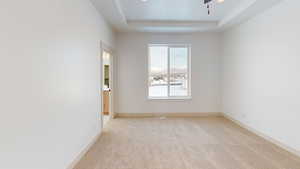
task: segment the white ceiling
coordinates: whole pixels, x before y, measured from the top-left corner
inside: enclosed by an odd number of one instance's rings
[[[211,15],[208,15],[206,6],[204,5],[203,0],[148,0],[147,2],[143,2],[140,0],[120,0],[124,14],[128,20],[172,20],[187,21],[185,20],[192,21],[216,21],[222,19],[222,17],[228,14],[231,10],[237,6],[237,4],[245,0],[226,0],[226,2],[217,4],[218,3],[212,3],[211,8]]]
[[[148,0],[147,2],[143,2],[140,0],[91,0],[100,13],[101,13],[116,30],[120,32],[136,31],[151,32],[186,32],[209,31],[217,31],[241,22],[265,10],[281,0],[226,0],[222,3],[217,3],[216,0],[211,4],[211,14],[208,15],[206,6],[203,4],[203,0]]]

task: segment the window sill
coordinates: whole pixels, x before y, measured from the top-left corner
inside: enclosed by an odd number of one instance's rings
[[[159,100],[172,101],[183,101],[192,100],[192,97],[190,96],[186,96],[188,97],[148,97],[148,100],[153,101]]]

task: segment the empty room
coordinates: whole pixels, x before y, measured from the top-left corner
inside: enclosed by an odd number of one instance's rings
[[[300,1],[294,0],[25,0],[1,0],[0,5],[0,163],[0,169],[300,169],[300,40]]]

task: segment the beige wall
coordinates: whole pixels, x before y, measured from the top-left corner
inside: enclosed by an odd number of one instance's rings
[[[296,18],[300,15],[299,7],[300,3],[299,1],[284,0],[273,8],[255,17],[249,21],[225,32],[222,45],[223,46],[222,69],[222,93],[223,111],[232,117],[249,126],[265,134],[297,151],[300,156],[300,135],[296,132],[300,127],[300,107],[299,103],[300,85],[300,80],[299,76],[300,68],[300,50],[299,46],[300,42],[300,25]]]
[[[0,7],[0,82],[0,169],[65,169],[79,153],[100,131],[101,124],[100,117],[100,66],[99,49],[101,40],[110,45],[114,43],[113,33],[110,28],[88,0],[2,0]]]
[[[219,105],[219,66],[220,44],[219,33],[202,33],[180,34],[170,34],[130,33],[121,33],[117,35],[117,64],[118,70],[116,102],[116,112],[121,113],[142,113],[183,112],[220,112]],[[192,44],[192,99],[183,101],[155,100],[147,100],[148,74],[148,64],[147,66],[148,55],[147,50],[148,44],[156,44],[154,43],[165,44]]]

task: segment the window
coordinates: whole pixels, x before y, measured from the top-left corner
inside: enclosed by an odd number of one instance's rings
[[[190,61],[191,63],[190,54],[190,45],[149,45],[149,59],[148,90],[148,95],[149,99],[186,99],[191,98],[190,76]]]

